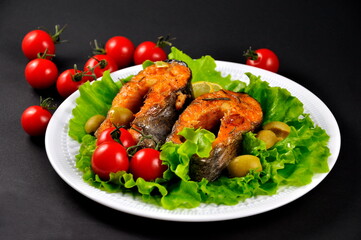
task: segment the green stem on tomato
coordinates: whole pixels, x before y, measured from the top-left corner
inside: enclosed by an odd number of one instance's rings
[[[247,59],[256,60],[258,59],[258,53],[257,55],[256,51],[252,50],[250,46],[249,49],[248,49],[244,52],[243,56],[247,58]]]
[[[42,59],[46,59],[46,57],[51,56],[51,57],[55,57],[55,54],[48,54],[47,51],[48,53],[48,48],[46,48],[44,52],[44,53],[39,52],[37,55],[38,58]]]
[[[158,37],[158,42],[157,40],[156,46],[162,48],[166,46],[172,46],[172,42],[170,42],[174,40],[177,38],[171,38],[170,35],[165,35],[167,36],[162,36]]]
[[[95,68],[99,66],[101,68],[105,68],[107,64],[107,61],[105,60],[99,60],[93,56],[91,57],[94,58],[97,62],[98,60],[98,63],[92,67],[88,66],[87,67],[87,68],[90,73],[91,74],[83,73],[82,77],[83,75],[83,77],[88,76],[93,77],[95,81],[97,78],[95,72]]]
[[[151,139],[154,143],[155,145],[154,149],[158,151],[160,147],[160,146],[159,142],[155,141],[152,135],[147,135],[145,134],[140,130],[133,127],[129,127],[132,129],[137,132],[141,134],[141,137],[137,144],[133,146],[127,148],[127,152],[130,157],[132,157],[138,150],[138,149],[142,147],[142,142],[147,139]]]
[[[61,28],[60,29],[60,25],[55,25],[55,33],[52,35],[51,36],[53,40],[54,43],[56,44],[60,43],[67,42],[67,40],[60,40],[60,36],[67,26],[66,24]]]
[[[40,106],[45,109],[48,110],[53,110],[57,108],[57,107],[56,103],[55,103],[53,98],[49,97],[45,99],[42,98],[42,96],[40,96]]]
[[[94,55],[101,54],[106,54],[106,52],[103,46],[100,44],[98,42],[95,38],[93,42],[90,42],[91,48],[92,46],[93,51],[92,51]],[[93,48],[92,43],[94,43],[94,47]]]

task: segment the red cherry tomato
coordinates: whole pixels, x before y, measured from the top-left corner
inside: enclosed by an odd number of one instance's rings
[[[167,166],[162,164],[162,162],[160,159],[160,152],[154,149],[150,148],[144,148],[135,153],[130,162],[130,171],[133,175],[135,179],[139,177],[140,177],[147,181],[155,180],[156,178],[160,178],[163,176],[163,172],[167,169]]]
[[[130,65],[132,63],[133,59],[134,49],[135,49],[134,45],[131,40],[125,37],[121,36],[116,36],[111,38],[106,42],[105,47],[105,51],[107,55],[114,59],[117,64],[118,68],[123,68]]]
[[[39,59],[34,59],[32,60],[26,65],[25,70],[25,77],[27,81],[33,88],[40,89],[44,89],[54,85],[58,76],[58,70],[56,65],[51,61],[47,59],[37,58]]]
[[[56,50],[54,42],[51,35],[45,31],[41,30],[34,30],[26,34],[22,41],[22,50],[25,56],[30,60],[35,59],[38,57],[38,53],[44,53],[46,50],[47,54],[55,54],[55,50]],[[51,59],[53,57],[51,56],[47,56],[47,59]]]
[[[122,128],[119,129],[120,133],[120,138],[118,138],[123,146],[126,148],[136,145],[136,143],[132,136],[126,129]],[[113,141],[115,142],[112,135],[110,134],[117,128],[113,127],[109,127],[111,128],[106,129],[102,132],[98,136],[96,144],[99,145],[105,142],[109,141]]]
[[[145,61],[148,60],[155,62],[156,61],[163,61],[167,59],[167,55],[165,51],[162,48],[158,47],[156,43],[150,41],[146,41],[138,45],[134,53],[134,62],[136,65],[141,64]]]
[[[254,51],[250,49],[243,56],[247,57],[246,64],[252,66],[264,69],[273,72],[277,72],[279,68],[279,60],[276,54],[272,51],[268,49],[264,48],[263,49],[259,49]]]
[[[21,123],[22,127],[26,133],[32,136],[39,136],[44,135],[48,124],[52,116],[52,114],[46,109],[40,106],[29,106],[22,114],[21,119]]]
[[[127,153],[123,146],[116,142],[104,142],[96,148],[92,156],[91,163],[92,169],[100,178],[104,180],[109,180],[109,173],[115,173],[119,171],[128,171],[129,165],[129,161]]]
[[[113,60],[110,56],[102,54],[97,54],[99,55],[94,55],[93,57],[89,58],[84,67],[84,72],[89,72],[89,68],[94,68],[94,73],[98,79],[100,77],[103,75],[104,71],[108,70],[111,72],[117,71],[118,67],[114,59]]]
[[[68,97],[69,96],[78,89],[81,85],[87,81],[91,81],[95,79],[94,78],[90,76],[84,76],[84,72],[74,69],[68,69],[61,73],[58,77],[56,83],[56,87],[59,94],[64,98]]]

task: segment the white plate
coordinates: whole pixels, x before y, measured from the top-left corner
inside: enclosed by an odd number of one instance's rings
[[[114,209],[135,215],[157,219],[177,221],[212,221],[225,220],[244,217],[257,214],[277,208],[290,202],[305,194],[318,185],[328,174],[316,174],[310,184],[300,187],[282,187],[274,196],[259,196],[250,198],[245,201],[233,206],[218,205],[212,204],[202,204],[198,207],[193,209],[185,209],[167,210],[154,205],[145,203],[127,194],[117,193],[108,193],[93,187],[89,185],[82,180],[82,174],[75,166],[75,156],[78,152],[79,148],[79,144],[68,136],[68,123],[72,116],[72,110],[75,106],[75,100],[79,96],[79,92],[75,92],[60,105],[54,114],[48,126],[45,138],[45,144],[48,157],[53,167],[63,180],[76,190],[87,197],[99,203]],[[267,81],[272,86],[279,86],[287,89],[304,104],[305,112],[310,113],[311,117],[315,123],[324,129],[330,136],[329,147],[332,155],[328,159],[329,168],[332,169],[338,157],[341,142],[339,128],[333,115],[325,104],[311,92],[293,81],[274,73],[246,65],[221,61],[217,61],[217,69],[225,75],[231,74],[232,78],[248,82],[248,77],[243,73],[248,72],[261,76],[262,80]],[[141,70],[141,66],[135,66],[112,73],[113,79],[123,78],[132,74],[136,74]]]

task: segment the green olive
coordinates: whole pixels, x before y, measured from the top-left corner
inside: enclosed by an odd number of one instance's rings
[[[121,107],[113,107],[109,110],[108,115],[108,116],[111,122],[116,125],[118,126],[129,125],[130,123],[134,118],[133,112],[127,108]]]
[[[105,117],[101,115],[95,115],[91,117],[87,120],[87,121],[84,127],[86,133],[93,133],[98,129],[100,125],[105,119]]]
[[[268,149],[275,145],[278,141],[278,139],[276,135],[273,131],[269,130],[262,130],[257,133],[256,137],[264,142],[265,142],[266,146],[266,149]]]
[[[291,129],[286,123],[278,121],[272,121],[274,122],[270,122],[264,125],[263,128],[265,130],[270,130],[275,133],[276,137],[277,135],[278,140],[282,140],[286,138],[289,134],[291,130]]]
[[[251,155],[242,155],[233,159],[230,163],[227,168],[229,173],[231,177],[242,177],[247,175],[252,169],[258,172],[262,171],[262,166],[259,158],[255,156]]]

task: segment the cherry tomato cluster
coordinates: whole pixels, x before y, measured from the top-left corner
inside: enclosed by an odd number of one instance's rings
[[[31,31],[25,35],[22,41],[22,50],[25,56],[30,60],[25,67],[25,78],[31,87],[38,89],[46,89],[55,85],[58,93],[61,97],[66,98],[78,89],[84,83],[88,81],[92,81],[102,76],[105,71],[113,72],[119,69],[135,64],[142,64],[145,60],[160,61],[167,59],[166,52],[162,49],[166,45],[171,45],[168,37],[159,37],[157,43],[146,41],[140,44],[136,48],[131,40],[123,36],[114,36],[107,41],[104,48],[100,48],[97,44],[92,56],[85,63],[83,69],[78,69],[76,65],[60,73],[57,66],[52,60],[55,56],[57,43],[61,43],[60,36],[66,27],[62,27],[55,25],[55,34],[51,34],[47,31],[39,29]],[[42,125],[42,131],[30,131],[24,130],[31,135],[42,135],[45,131],[48,121]],[[36,106],[36,108],[42,108],[44,111],[36,114],[37,117],[41,116],[45,119],[44,115],[45,111],[50,113],[46,107]],[[26,118],[30,121],[29,117]]]
[[[124,171],[132,173],[135,179],[140,177],[147,181],[151,181],[162,177],[164,172],[167,168],[167,166],[162,164],[160,157],[160,153],[158,150],[151,148],[144,148],[136,151],[134,155],[129,154],[128,150],[132,148],[138,148],[132,136],[126,129],[112,127],[105,130],[98,136],[96,144],[97,146],[92,156],[91,163],[92,169],[102,180],[109,180],[110,173],[115,173],[119,171]]]
[[[164,49],[163,49],[166,45],[171,46],[171,40],[175,40],[169,36],[163,37],[164,36],[159,37],[156,43],[151,41],[145,41],[141,43],[136,47],[128,38],[121,36],[116,36],[109,39],[106,43],[104,48],[102,48],[98,45],[97,41],[94,41],[95,47],[93,53],[96,54],[108,56],[111,58],[113,58],[119,69],[131,65],[133,62],[135,65],[142,64],[144,61],[149,60],[154,62],[157,61],[162,61],[167,59],[167,55]]]
[[[60,34],[64,31],[65,26],[61,29],[59,25],[55,25],[55,34],[52,35],[46,31],[40,29],[31,31],[25,35],[22,41],[22,50],[25,56],[30,60],[25,67],[25,79],[34,89],[44,89],[50,87],[56,83],[58,75],[58,69],[55,63],[51,61],[55,55],[56,49],[55,44],[60,43]],[[54,108],[53,99],[49,98],[41,100],[40,105],[29,106],[21,115],[21,125],[25,132],[32,136],[40,136],[45,134],[46,128],[52,116],[50,110]]]
[[[104,49],[97,46],[94,50],[94,55],[89,58],[84,65],[83,70],[78,70],[76,66],[59,74],[58,67],[50,60],[55,56],[56,50],[55,44],[60,42],[60,34],[64,31],[65,26],[61,29],[59,25],[55,25],[55,34],[52,35],[46,31],[40,29],[31,31],[25,35],[22,41],[22,50],[24,54],[30,61],[25,68],[25,78],[32,87],[36,89],[45,89],[51,87],[56,83],[56,87],[59,94],[65,98],[78,89],[80,85],[87,81],[92,81],[102,76],[105,71],[113,72],[119,69],[129,66],[134,62],[136,64],[142,64],[145,60],[158,61],[165,60],[167,55],[163,48],[166,45],[171,45],[169,37],[159,37],[157,43],[149,41],[143,42],[136,47],[131,40],[123,36],[115,36],[107,40]]]
[[[25,78],[30,85],[34,88],[39,89],[43,89],[47,88],[51,86],[56,82],[58,75],[58,67],[50,60],[55,56],[56,48],[55,44],[60,43],[60,34],[64,31],[65,27],[61,28],[57,24],[55,27],[55,33],[52,35],[46,31],[40,29],[31,31],[25,35],[22,41],[22,50],[25,56],[30,60],[25,69]]]

